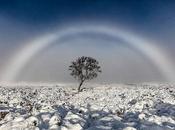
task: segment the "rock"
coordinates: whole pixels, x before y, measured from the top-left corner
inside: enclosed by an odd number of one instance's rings
[[[138,118],[141,120],[145,119],[146,115],[143,113],[142,113],[138,115]]]
[[[33,116],[30,117],[25,120],[28,122],[28,126],[35,126],[35,127],[39,125],[39,121],[37,117]]]
[[[122,130],[138,130],[136,128],[132,127],[126,127]]]
[[[161,125],[162,124],[161,117],[154,115],[152,117],[151,115],[148,119],[149,122],[156,123],[157,125]]]
[[[63,130],[60,128],[62,127],[57,125],[53,125],[49,127],[49,130]]]
[[[82,126],[81,125],[77,123],[78,124],[74,124],[68,125],[68,130],[83,130]]]
[[[23,118],[19,118],[15,120],[14,120],[2,125],[0,128],[0,130],[18,130],[28,128],[28,123],[24,120],[21,119]]]
[[[13,99],[9,101],[9,104],[17,105],[20,101],[18,100],[20,99],[14,98]]]
[[[101,128],[102,130],[102,127],[106,129],[105,130],[108,128],[109,130],[114,129],[116,129],[122,127],[123,124],[120,122],[120,117],[118,117],[114,115],[111,114],[103,117],[99,117],[99,119],[97,120],[91,120],[92,126],[96,126],[95,127],[100,129]],[[93,129],[93,128],[94,127],[90,128]]]
[[[25,118],[21,116],[17,117],[12,121],[15,122],[20,122],[25,120]]]
[[[14,118],[11,112],[10,112],[5,116],[4,120],[6,121],[10,121],[14,119]]]
[[[73,113],[70,111],[69,111],[64,119],[64,122],[63,123],[68,130],[83,130],[82,126],[84,126],[86,122],[85,120],[78,115]],[[65,129],[64,127],[63,129]]]
[[[51,117],[51,114],[49,113],[45,113],[47,114],[42,114],[41,117],[42,121],[45,122],[49,122]]]
[[[165,116],[161,116],[161,121],[164,122],[168,122],[174,124],[174,128],[175,126],[175,120],[174,120],[170,117]]]
[[[53,112],[55,110],[52,108],[53,107],[48,104],[44,104],[40,111],[42,113]]]
[[[138,117],[137,113],[133,113],[131,112],[129,113],[125,113],[124,117],[123,118],[124,121],[129,122],[137,122],[139,120]]]
[[[4,119],[5,117],[9,112],[8,110],[3,110],[5,111],[0,111],[0,120]]]
[[[77,114],[75,114],[70,111],[69,111],[64,119],[67,120],[72,120],[74,119],[78,120],[82,120],[82,118]]]
[[[67,127],[63,126],[61,126],[60,130],[69,130]]]
[[[49,123],[50,126],[55,125],[60,126],[61,124],[61,117],[58,115],[53,115],[50,120]]]
[[[93,120],[98,120],[96,119],[100,118],[100,113],[94,113],[90,115]]]
[[[87,129],[85,130],[113,130],[112,127],[108,126],[92,126]],[[118,130],[118,129],[117,128],[117,130]]]
[[[128,104],[133,105],[137,103],[137,100],[136,99],[132,99]]]
[[[80,107],[78,112],[81,113],[86,113],[88,110],[86,108],[82,107]]]

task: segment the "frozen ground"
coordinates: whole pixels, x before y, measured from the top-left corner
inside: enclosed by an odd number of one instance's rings
[[[79,94],[74,87],[65,87],[65,85],[55,85],[43,86],[39,85],[37,88],[31,85],[15,86],[6,87],[5,85],[0,87],[0,130],[175,130],[175,86],[167,84],[142,84],[136,85],[132,84],[128,85],[115,84],[107,85],[99,85],[91,84],[89,88],[84,89]]]

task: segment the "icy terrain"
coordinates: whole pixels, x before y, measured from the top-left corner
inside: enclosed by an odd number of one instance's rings
[[[29,85],[23,86],[13,86],[9,87],[4,85],[0,87],[0,130],[175,130],[175,86],[167,84],[142,84],[136,85],[132,84],[124,85],[118,84],[104,85],[95,85],[91,84],[91,86],[78,93],[75,87],[66,87],[63,85],[39,86],[37,88]]]

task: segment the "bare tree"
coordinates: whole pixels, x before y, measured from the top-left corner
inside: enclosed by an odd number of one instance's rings
[[[102,72],[101,69],[100,65],[99,67],[99,62],[95,59],[91,57],[87,57],[83,56],[78,58],[74,61],[73,61],[69,67],[69,70],[71,70],[71,73],[70,73],[73,77],[79,81],[78,93],[79,92],[81,91],[81,87],[84,82],[84,81],[93,79],[97,77],[99,72]]]

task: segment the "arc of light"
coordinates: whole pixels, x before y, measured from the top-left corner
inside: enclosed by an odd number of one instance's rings
[[[142,53],[154,64],[165,78],[170,82],[175,81],[175,74],[174,69],[172,65],[168,59],[163,53],[161,49],[155,46],[154,43],[148,42],[147,40],[137,37],[134,35],[123,30],[119,29],[115,29],[111,27],[99,26],[80,26],[78,27],[71,27],[65,30],[45,35],[36,39],[31,42],[27,43],[19,52],[14,56],[5,70],[4,76],[2,77],[2,81],[13,82],[20,73],[21,71],[30,60],[38,53],[49,46],[57,40],[60,42],[59,40],[64,36],[82,33],[89,32],[103,34],[108,35],[113,37],[117,37],[124,41],[141,52]]]

